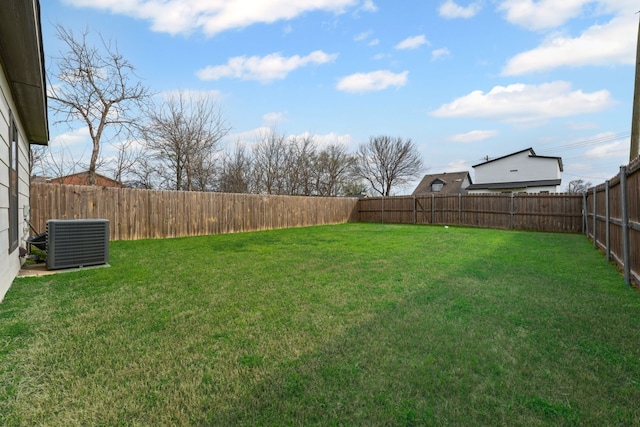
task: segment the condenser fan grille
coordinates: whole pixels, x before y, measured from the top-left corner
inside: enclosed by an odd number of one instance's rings
[[[57,269],[98,265],[108,263],[109,253],[109,221],[101,219],[84,219],[80,220],[47,220],[47,269]]]

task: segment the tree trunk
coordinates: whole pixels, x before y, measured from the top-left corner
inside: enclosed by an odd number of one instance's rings
[[[99,150],[99,139],[93,138],[93,145],[91,157],[88,172],[88,182],[91,187],[97,185],[96,172],[96,167],[98,158]]]

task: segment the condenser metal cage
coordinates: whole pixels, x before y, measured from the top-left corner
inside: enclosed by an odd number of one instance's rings
[[[105,219],[93,219],[61,220],[56,219],[47,221],[47,250],[46,261],[47,269],[58,269],[91,266],[107,264],[109,256],[109,221]]]

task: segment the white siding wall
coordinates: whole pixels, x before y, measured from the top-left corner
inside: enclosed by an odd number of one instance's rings
[[[521,153],[488,163],[476,166],[474,184],[492,183],[501,182],[516,182],[542,180],[561,179],[558,159],[536,158],[529,158],[529,150]]]
[[[25,247],[25,241],[29,234],[28,225],[24,217],[24,206],[29,204],[29,146],[24,137],[24,132],[14,104],[6,77],[2,68],[0,68],[0,302],[10,287],[21,266],[21,261],[19,257],[19,247]],[[9,135],[9,113],[11,109],[19,131],[19,185],[18,216],[20,241],[17,249],[9,253]]]
[[[466,175],[461,185],[461,190],[465,190],[470,184],[469,179]]]

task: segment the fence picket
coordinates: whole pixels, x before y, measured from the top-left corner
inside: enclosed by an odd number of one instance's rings
[[[384,198],[384,213],[382,209],[382,198],[370,198],[360,199],[358,203],[358,211],[361,222],[374,222],[401,223],[456,225],[490,228],[567,232],[580,232],[582,228],[582,194],[464,194],[436,195],[432,194],[425,196],[401,196]]]
[[[110,221],[111,240],[127,240],[189,236],[263,230],[293,226],[304,226],[342,223],[350,220],[357,221],[356,198],[281,196],[266,196],[262,195],[148,190],[36,183],[31,184],[31,223],[38,232],[45,231],[47,219],[105,218]]]

